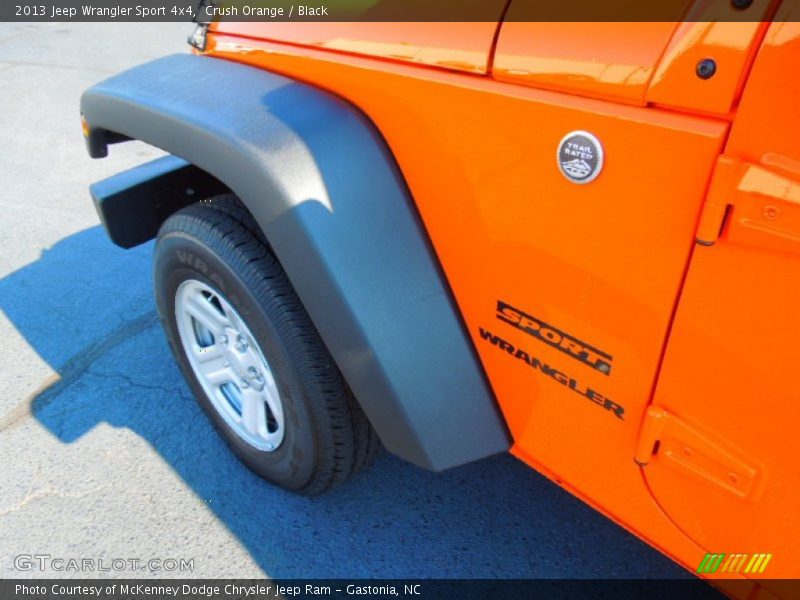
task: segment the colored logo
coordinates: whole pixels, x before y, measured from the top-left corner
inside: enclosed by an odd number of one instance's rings
[[[560,142],[557,157],[559,169],[568,180],[578,184],[586,184],[596,179],[602,170],[604,159],[603,149],[598,139],[591,133],[584,131],[573,131],[566,135]]]
[[[758,574],[764,573],[767,566],[773,555],[771,554],[752,554],[734,553],[730,554],[720,553],[707,553],[696,570],[698,574],[722,574],[726,573],[731,574],[741,573]]]

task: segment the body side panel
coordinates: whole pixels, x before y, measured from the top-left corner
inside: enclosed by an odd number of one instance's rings
[[[515,438],[514,453],[537,467],[543,465],[551,477],[685,564],[698,560],[699,549],[665,516],[650,496],[632,457],[639,421],[651,394],[665,336],[688,256],[706,184],[726,133],[726,123],[544,91],[483,78],[431,70],[231,36],[213,35],[208,48],[212,54],[284,73],[332,91],[359,105],[382,131],[410,187]],[[498,298],[514,305],[614,355],[614,377],[595,372],[496,319]],[[606,169],[592,186],[574,186],[559,174],[555,158],[559,140],[571,129],[587,129],[598,135],[606,146]],[[528,349],[561,373],[575,374],[582,392],[591,384],[627,408],[622,422],[568,385],[543,375],[481,336],[481,328],[489,329],[515,346]],[[664,278],[651,278],[652,272],[664,272]]]

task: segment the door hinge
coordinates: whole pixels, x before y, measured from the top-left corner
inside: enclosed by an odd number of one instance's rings
[[[639,466],[646,467],[652,463],[657,463],[669,469],[706,482],[724,490],[744,500],[752,498],[756,492],[760,471],[753,460],[742,457],[740,452],[732,450],[729,446],[712,439],[662,407],[650,406],[647,411],[636,447],[634,459]]]
[[[702,210],[696,233],[696,242],[710,247],[720,238],[733,243],[793,254],[800,254],[800,163],[781,156],[767,154],[759,165],[726,155],[720,156],[715,167],[705,204]]]

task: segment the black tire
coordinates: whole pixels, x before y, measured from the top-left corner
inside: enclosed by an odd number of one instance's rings
[[[283,270],[251,216],[233,195],[223,195],[188,207],[166,219],[158,234],[154,263],[154,282],[158,313],[173,353],[196,398],[229,446],[244,464],[268,481],[282,488],[307,495],[317,495],[337,486],[362,469],[374,456],[379,445],[376,434],[358,405],[312,323]],[[246,323],[268,363],[280,392],[285,421],[283,441],[274,451],[260,450],[240,437],[219,414],[195,374],[181,342],[176,317],[175,296],[180,284],[189,279],[198,280],[220,292]]]

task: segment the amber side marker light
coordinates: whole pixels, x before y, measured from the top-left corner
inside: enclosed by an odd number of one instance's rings
[[[89,137],[90,129],[88,123],[83,115],[81,115],[81,124],[82,130],[84,137],[88,138]]]

